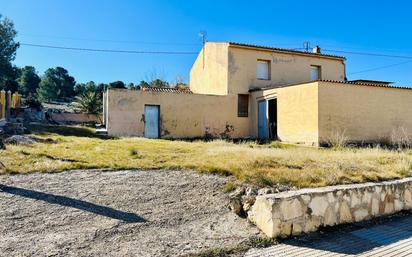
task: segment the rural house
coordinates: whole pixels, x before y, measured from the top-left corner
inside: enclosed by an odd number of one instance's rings
[[[190,90],[181,90],[173,88],[144,88],[138,91],[115,89],[108,90],[104,95],[104,123],[108,134],[115,136],[142,136],[150,138],[185,138],[208,137],[276,139],[286,142],[319,145],[325,144],[333,137],[344,137],[353,142],[380,142],[389,140],[397,133],[404,137],[410,137],[412,132],[412,89],[391,86],[389,82],[364,80],[348,81],[346,77],[344,57],[326,54],[322,54],[319,47],[314,48],[312,52],[308,52],[228,42],[207,42],[199,54],[190,72]]]

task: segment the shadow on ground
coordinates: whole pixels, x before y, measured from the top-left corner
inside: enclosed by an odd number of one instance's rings
[[[0,192],[2,192],[32,199],[39,200],[52,204],[56,204],[64,206],[78,209],[99,215],[123,221],[127,223],[139,223],[146,222],[145,219],[133,213],[125,212],[108,207],[95,204],[81,200],[71,198],[63,196],[31,190],[22,188],[15,187],[2,185],[0,183]]]
[[[334,227],[322,232],[283,241],[283,244],[292,246],[303,247],[303,249],[315,249],[327,252],[352,255],[358,255],[369,251],[375,248],[390,245],[406,239],[412,238],[412,216],[410,212],[406,212],[393,216],[356,224],[348,227],[342,226]]]
[[[86,137],[90,138],[109,139],[116,139],[113,137],[111,137],[103,135],[97,135],[94,130],[93,128],[76,126],[56,125],[31,124],[28,124],[24,126],[28,129],[27,133],[32,134],[42,135],[57,134],[63,136],[69,136]]]

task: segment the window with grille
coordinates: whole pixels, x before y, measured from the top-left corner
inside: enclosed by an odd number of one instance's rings
[[[249,95],[247,94],[239,94],[238,97],[238,117],[248,117],[248,113]]]

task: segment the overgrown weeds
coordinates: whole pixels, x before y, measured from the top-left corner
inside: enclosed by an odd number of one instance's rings
[[[377,181],[401,178],[412,175],[412,150],[392,150],[388,148],[377,147],[357,148],[341,148],[337,149],[290,146],[283,147],[280,142],[269,144],[260,144],[252,142],[236,143],[218,140],[208,142],[202,141],[184,141],[152,140],[140,138],[102,138],[94,136],[91,129],[82,127],[62,127],[31,127],[31,136],[36,138],[37,143],[30,145],[7,145],[6,150],[0,150],[0,160],[8,169],[0,169],[0,173],[56,172],[73,169],[90,169],[94,168],[109,169],[179,169],[194,170],[204,173],[232,176],[239,182],[244,182],[262,186],[269,186],[277,184],[300,187],[313,187],[347,183],[358,183],[368,181]],[[235,185],[228,184],[225,190],[230,191]]]

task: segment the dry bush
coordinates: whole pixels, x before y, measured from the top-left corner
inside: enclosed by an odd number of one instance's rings
[[[408,130],[403,127],[399,127],[397,128],[392,130],[390,141],[391,145],[397,148],[398,149],[411,148],[412,144],[412,142],[408,135]]]
[[[6,150],[0,150],[0,160],[7,168],[0,169],[0,174],[14,173],[53,172],[75,169],[94,169],[98,168],[118,170],[131,169],[172,169],[195,170],[203,173],[227,175],[233,175],[236,181],[259,185],[274,185],[279,184],[300,187],[312,187],[348,183],[356,183],[368,181],[379,181],[406,177],[412,175],[412,150],[402,151],[396,151],[379,147],[334,149],[302,147],[298,146],[286,147],[275,145],[247,142],[236,144],[222,140],[216,140],[208,142],[200,141],[187,142],[183,141],[152,140],[141,138],[118,138],[110,139],[93,136],[86,128],[82,129],[70,127],[48,127],[48,129],[32,129],[31,136],[42,139],[35,145],[9,145]],[[330,140],[335,147],[345,145],[346,137],[336,132],[334,140]],[[231,190],[235,185],[227,185],[226,190]],[[53,143],[46,142],[46,139],[51,139]]]
[[[329,147],[340,149],[345,147],[348,143],[348,138],[346,135],[346,129],[344,130],[333,130],[327,138],[326,141]]]

